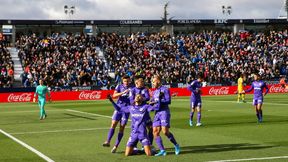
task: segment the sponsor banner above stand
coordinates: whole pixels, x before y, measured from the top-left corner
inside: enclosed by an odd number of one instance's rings
[[[167,20],[166,22],[162,20],[6,20],[0,19],[0,25],[162,25],[167,23],[170,24],[174,25],[193,24],[242,24],[286,24],[288,23],[287,19],[177,19]]]
[[[113,94],[114,90],[85,90],[83,91],[73,91],[67,92],[69,91],[61,92],[51,92],[51,95],[52,101],[56,101],[83,100],[99,100],[106,99],[108,94]],[[227,95],[232,95],[237,93],[237,86],[211,86],[207,87],[202,87],[201,90],[203,96]],[[32,102],[34,94],[33,92],[17,92],[13,93],[0,93],[0,102]],[[185,88],[170,88],[170,92],[172,96],[190,96],[191,92]],[[268,85],[269,91],[269,93],[288,93],[288,89],[283,88],[281,85],[277,84],[271,84],[273,85]],[[151,96],[152,94],[153,89],[149,90]],[[248,85],[245,89],[249,89]],[[249,93],[249,94],[253,93],[253,91]]]

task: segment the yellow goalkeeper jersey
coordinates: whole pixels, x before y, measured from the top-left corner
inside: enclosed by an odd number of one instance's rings
[[[243,78],[241,77],[239,78],[238,79],[238,92],[242,92],[243,90]]]

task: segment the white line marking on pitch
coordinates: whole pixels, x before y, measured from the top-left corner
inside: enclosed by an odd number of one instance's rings
[[[103,117],[108,118],[113,118],[110,116],[103,115],[92,113],[86,112],[75,110],[70,109],[66,109],[66,111],[78,113],[90,115],[95,116]]]
[[[16,142],[28,149],[39,156],[40,157],[47,161],[48,162],[53,162],[55,161],[51,159],[45,155],[34,148],[23,142],[11,135],[7,133],[1,129],[0,128],[0,132]]]
[[[66,132],[70,132],[85,131],[100,130],[111,129],[107,127],[108,128],[89,128],[77,129],[61,130],[57,130],[45,131],[25,132],[21,132],[9,133],[12,135],[16,135],[31,134],[38,134],[47,133],[51,133]]]
[[[275,157],[270,157],[256,158],[242,159],[238,159],[224,160],[210,161],[207,162],[234,162],[245,161],[249,161],[256,160],[254,161],[261,160],[266,160],[281,159],[288,159],[288,156],[279,156]]]
[[[113,117],[99,114],[86,112],[75,110],[70,109],[66,109],[66,111],[78,113],[85,114],[89,115],[102,117],[106,118],[110,118],[110,119]],[[130,119],[127,121],[132,121]]]

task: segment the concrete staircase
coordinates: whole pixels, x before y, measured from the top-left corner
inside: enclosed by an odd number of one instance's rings
[[[9,50],[13,63],[14,61],[14,84],[17,84],[18,86],[19,82],[21,86],[21,75],[24,71],[23,70],[22,63],[21,65],[20,58],[18,56],[18,51],[15,47],[11,47],[7,49]]]

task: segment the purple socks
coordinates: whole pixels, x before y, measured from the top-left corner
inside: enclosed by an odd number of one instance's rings
[[[115,145],[117,148],[118,146],[121,141],[123,137],[123,133],[119,132],[118,135]]]
[[[106,142],[110,143],[111,140],[114,134],[115,130],[114,128],[110,128],[109,133],[108,131],[107,141]]]
[[[164,147],[162,140],[160,136],[157,136],[155,139],[155,141],[157,145],[160,150],[165,150]]]
[[[190,114],[190,120],[193,121],[194,112],[191,111]]]
[[[201,112],[198,112],[197,115],[197,123],[201,123]]]

